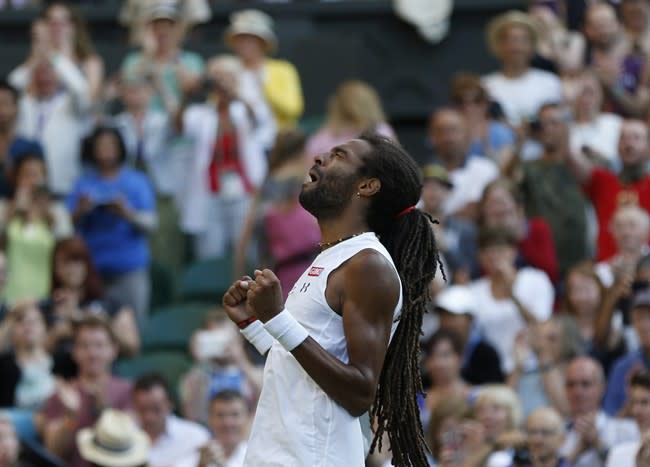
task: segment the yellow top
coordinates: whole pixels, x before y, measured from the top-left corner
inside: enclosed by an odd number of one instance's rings
[[[267,59],[265,63],[265,71],[264,93],[280,129],[295,126],[303,112],[304,105],[302,91],[299,76],[294,66],[286,60]]]

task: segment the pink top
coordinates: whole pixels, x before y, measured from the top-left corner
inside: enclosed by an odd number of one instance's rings
[[[346,142],[359,136],[359,134],[355,132],[349,132],[339,135],[334,135],[327,126],[323,126],[313,135],[309,139],[307,145],[307,154],[313,157],[324,152],[328,151],[335,146]],[[379,135],[385,136],[392,139],[396,139],[395,134],[391,126],[386,123],[382,123],[377,126],[376,131]]]

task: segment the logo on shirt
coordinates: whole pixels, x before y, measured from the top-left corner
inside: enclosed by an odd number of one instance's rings
[[[309,270],[308,276],[314,277],[318,277],[324,269],[323,267],[311,267],[310,272]]]

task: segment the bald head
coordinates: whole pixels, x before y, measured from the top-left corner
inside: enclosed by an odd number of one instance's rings
[[[583,415],[598,411],[603,396],[605,379],[603,370],[600,364],[595,360],[589,357],[578,357],[571,362],[567,368],[566,375],[566,389],[572,416],[576,416]]]
[[[464,161],[469,144],[465,120],[462,114],[458,110],[446,107],[438,110],[433,113],[430,119],[429,128],[429,134],[430,140],[435,150],[436,155],[447,168],[451,169],[460,164]]]

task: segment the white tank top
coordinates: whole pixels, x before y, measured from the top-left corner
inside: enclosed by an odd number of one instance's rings
[[[359,418],[351,416],[344,408],[332,400],[313,380],[291,354],[275,341],[268,355],[264,370],[263,386],[251,432],[244,465],[250,467],[363,467],[370,446],[371,432],[367,414]],[[305,328],[313,339],[327,351],[344,363],[348,363],[349,359],[343,327],[342,317],[333,311],[327,302],[325,294],[329,275],[349,259],[361,251],[367,249],[375,250],[387,258],[397,273],[392,258],[374,233],[365,233],[323,251],[303,274],[293,287],[284,306]],[[402,304],[401,282],[398,304],[395,308],[391,339],[397,326]]]

